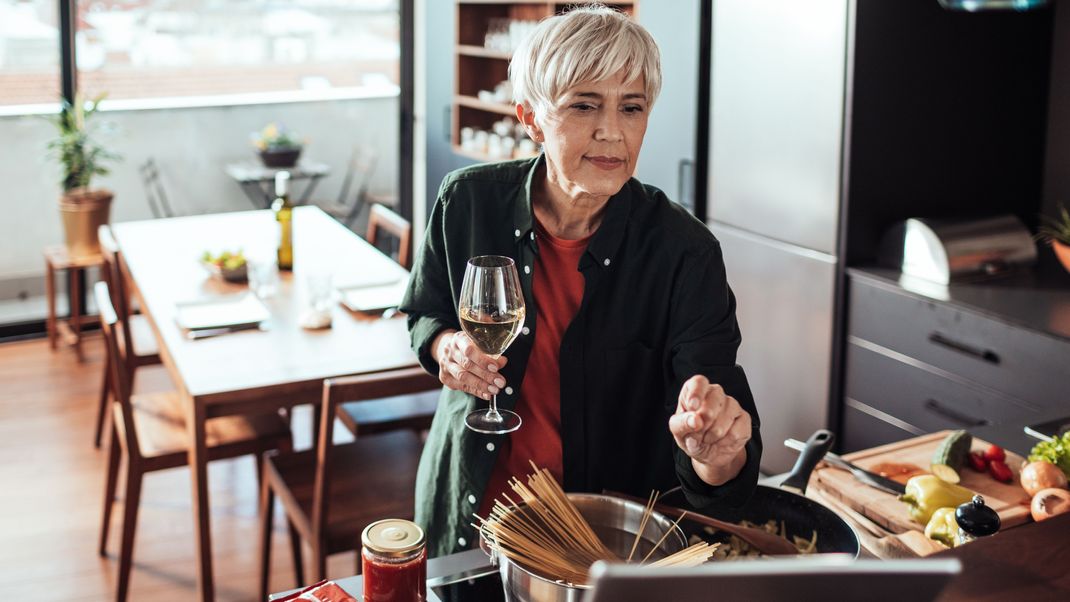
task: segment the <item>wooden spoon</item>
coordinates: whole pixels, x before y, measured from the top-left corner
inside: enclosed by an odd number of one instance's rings
[[[760,552],[767,555],[799,555],[798,550],[795,545],[779,535],[755,528],[724,521],[703,515],[693,511],[687,511],[686,520],[712,527],[734,534],[755,547]],[[668,516],[678,516],[686,511],[683,509],[659,503],[653,508],[657,511]],[[646,505],[647,501],[625,494],[606,490],[607,495],[618,497]]]

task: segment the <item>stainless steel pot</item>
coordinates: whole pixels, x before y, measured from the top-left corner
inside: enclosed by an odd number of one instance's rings
[[[644,511],[644,506],[634,502],[598,494],[566,494],[608,548],[624,559],[628,556]],[[481,542],[485,551],[490,555],[492,564],[498,565],[504,589],[505,599],[510,602],[580,602],[589,587],[567,585],[538,575],[503,555],[498,555]],[[673,530],[649,560],[659,559],[686,547],[686,539],[679,527],[673,528],[673,521],[655,511],[646,525],[635,554],[635,558],[643,558],[669,530]]]

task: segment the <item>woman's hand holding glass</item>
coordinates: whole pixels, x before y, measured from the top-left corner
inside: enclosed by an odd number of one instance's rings
[[[507,363],[507,357],[501,356],[496,358],[481,351],[468,334],[462,331],[447,330],[440,335],[435,343],[436,359],[439,365],[439,378],[443,385],[451,389],[463,391],[488,401],[505,387],[506,382],[499,372]]]

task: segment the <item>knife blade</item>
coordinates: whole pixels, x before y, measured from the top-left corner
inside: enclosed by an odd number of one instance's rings
[[[899,496],[905,493],[905,485],[857,466],[834,453],[828,451],[823,458],[831,465],[849,471],[859,481],[876,489]],[[784,443],[789,448],[801,451],[805,447],[805,443],[794,439],[787,439]]]
[[[240,325],[217,328],[191,330],[186,332],[186,339],[192,341],[210,338],[226,334],[252,330],[261,330],[261,323],[253,323],[255,324]]]

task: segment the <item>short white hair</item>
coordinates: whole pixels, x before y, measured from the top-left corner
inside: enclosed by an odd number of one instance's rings
[[[566,13],[543,19],[515,51],[509,66],[509,74],[515,101],[532,109],[549,110],[568,89],[583,82],[607,80],[622,72],[626,83],[644,78],[648,106],[652,107],[660,91],[661,83],[660,51],[647,30],[622,12],[600,5],[589,5],[576,8]]]

